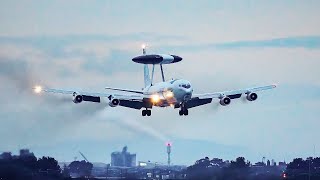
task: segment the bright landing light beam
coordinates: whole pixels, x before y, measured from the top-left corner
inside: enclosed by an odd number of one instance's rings
[[[153,103],[158,103],[160,100],[160,96],[157,94],[153,94],[155,95],[152,95],[151,99]]]
[[[34,92],[38,94],[39,93],[42,91],[42,87],[40,86],[35,86],[34,88]]]
[[[164,96],[167,98],[173,98],[174,95],[172,91],[166,91],[165,93],[164,91]]]

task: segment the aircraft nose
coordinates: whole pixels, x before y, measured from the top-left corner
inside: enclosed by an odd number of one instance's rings
[[[184,96],[184,100],[187,101],[191,99],[192,95],[192,93],[191,92],[187,92]]]

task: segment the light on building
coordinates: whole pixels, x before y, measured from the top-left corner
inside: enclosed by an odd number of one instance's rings
[[[142,167],[147,166],[147,163],[143,162],[140,162],[139,165],[140,166]]]

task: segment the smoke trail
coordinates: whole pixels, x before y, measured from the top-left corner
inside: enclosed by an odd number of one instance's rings
[[[158,140],[165,142],[169,139],[164,135],[164,134],[149,126],[139,121],[134,118],[126,116],[123,116],[119,114],[113,113],[115,112],[109,113],[112,110],[106,110],[100,113],[99,113],[98,117],[101,119],[107,120],[111,120],[115,123],[134,132],[139,133],[143,133],[157,139]]]
[[[18,91],[25,91],[30,88],[32,88],[32,80],[35,80],[32,75],[28,66],[27,62],[18,60],[12,60],[0,59],[0,75],[14,85],[20,90]]]
[[[10,85],[15,87],[15,90],[18,90],[19,93],[24,93],[24,95],[30,95],[29,98],[32,99],[38,98],[40,97],[34,94],[32,89],[35,84],[35,82],[39,83],[41,81],[39,77],[44,77],[35,74],[31,67],[31,64],[29,64],[25,61],[19,60],[10,60],[0,59],[0,73],[1,77],[7,81],[8,88]],[[48,104],[53,106],[57,108],[57,105],[64,104],[68,104],[72,103],[72,96],[68,96],[61,95],[59,96],[52,94],[49,95],[43,95],[39,98],[41,98]],[[96,103],[90,103],[90,106],[86,107],[83,105],[80,106],[80,111],[77,113],[85,112],[85,110],[91,112],[94,110],[100,110],[107,105],[100,105]],[[9,88],[7,92],[11,92]],[[49,84],[48,82],[44,84]]]
[[[31,64],[26,61],[20,60],[9,60],[0,58],[0,77],[2,84],[0,88],[2,102],[9,102],[8,104],[2,103],[0,106],[1,111],[0,118],[2,121],[2,126],[0,134],[0,141],[5,140],[5,137],[10,136],[12,141],[9,143],[2,145],[8,147],[11,142],[13,146],[17,144],[39,144],[39,142],[47,143],[52,143],[55,141],[60,141],[59,138],[76,126],[82,121],[89,121],[93,115],[107,107],[106,103],[94,103],[86,102],[78,104],[74,104],[72,101],[72,96],[52,94],[34,94],[32,88],[35,82],[40,82],[39,79],[43,77],[43,82],[46,77],[37,75],[33,70]],[[9,131],[6,129],[15,129],[15,131]]]
[[[72,101],[72,96],[68,96],[55,94],[40,94],[40,96],[33,94],[32,88],[35,82],[40,82],[39,78],[45,78],[44,76],[40,76],[33,71],[32,64],[22,60],[10,60],[0,59],[0,76],[6,80],[9,87],[1,88],[2,91],[10,92],[7,96],[19,98],[18,100],[13,102],[18,109],[21,113],[11,114],[10,112],[6,113],[11,116],[11,119],[16,119],[18,122],[19,133],[14,136],[18,138],[16,141],[22,141],[28,144],[28,143],[37,142],[34,138],[41,140],[45,134],[49,140],[59,135],[57,134],[63,134],[71,129],[82,121],[89,121],[97,118],[109,121],[111,121],[120,126],[136,133],[142,133],[164,142],[168,139],[164,134],[145,124],[125,115],[115,113],[113,108],[111,113],[106,108],[108,103],[94,103],[86,102],[78,104],[74,104]],[[32,136],[23,139],[23,132],[29,131],[28,127],[32,127]],[[26,111],[18,106],[21,104],[25,104],[27,108],[31,109],[30,111]],[[5,121],[10,121],[10,119]]]

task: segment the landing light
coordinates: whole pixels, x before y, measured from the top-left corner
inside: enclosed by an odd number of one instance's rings
[[[158,103],[160,100],[160,96],[157,94],[153,94],[155,95],[152,95],[151,99],[153,103]]]
[[[164,96],[167,98],[172,98],[174,95],[175,94],[171,91],[166,91],[165,93],[164,91]]]
[[[146,44],[142,44],[141,47],[143,49],[147,48],[146,47]]]
[[[42,91],[42,87],[40,86],[35,86],[34,89],[35,94],[36,93],[40,93]]]

